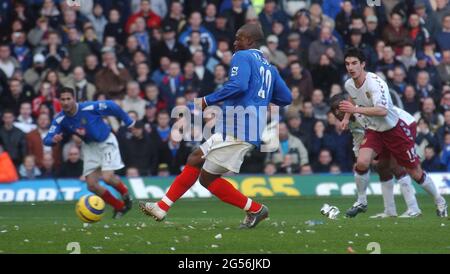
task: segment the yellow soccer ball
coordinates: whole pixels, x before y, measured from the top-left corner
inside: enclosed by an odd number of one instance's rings
[[[80,220],[86,223],[92,223],[97,222],[101,220],[104,212],[105,207],[105,203],[101,197],[94,195],[83,195],[79,200],[76,205],[75,211]]]

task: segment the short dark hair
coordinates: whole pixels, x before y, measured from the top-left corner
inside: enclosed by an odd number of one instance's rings
[[[353,48],[349,48],[345,53],[344,60],[349,57],[354,57],[358,59],[361,63],[366,62],[366,57],[362,50],[361,50],[357,48],[351,47]]]
[[[73,88],[69,87],[63,87],[60,92],[59,96],[60,98],[62,94],[66,93],[70,93],[72,96],[73,97],[75,98],[75,90]]]

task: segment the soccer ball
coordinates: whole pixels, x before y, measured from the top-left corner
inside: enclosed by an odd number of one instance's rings
[[[101,197],[94,195],[85,195],[80,198],[76,205],[75,211],[80,220],[86,223],[92,223],[100,221],[102,218],[105,207],[105,203]]]

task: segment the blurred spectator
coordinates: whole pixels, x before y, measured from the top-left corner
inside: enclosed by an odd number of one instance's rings
[[[393,75],[392,79],[389,79],[388,82],[389,86],[396,91],[399,95],[403,95],[407,85],[406,78],[406,73],[403,67],[401,66],[396,66],[393,71]]]
[[[316,173],[330,173],[333,160],[331,152],[327,149],[323,149],[321,150],[320,150],[317,162],[313,163],[312,167],[315,174]]]
[[[35,156],[36,165],[40,168],[43,166],[43,155],[48,152],[52,154],[55,161],[55,166],[59,166],[61,162],[61,148],[60,143],[52,147],[45,146],[43,143],[43,140],[48,133],[50,126],[51,121],[49,116],[43,113],[38,116],[37,121],[37,128],[26,135],[26,139],[27,147],[28,154]]]
[[[145,19],[142,17],[137,17],[135,21],[134,28],[132,32],[131,32],[133,36],[137,39],[140,49],[144,51],[146,54],[150,54],[150,49],[151,37],[146,26]]]
[[[88,82],[86,78],[85,70],[81,67],[79,66],[74,68],[73,73],[73,80],[71,84],[75,91],[75,97],[77,102],[92,101],[96,92],[96,88],[93,84]]]
[[[430,39],[430,34],[428,30],[424,27],[422,26],[419,15],[415,13],[409,15],[408,24],[408,29],[409,33],[408,36],[410,40],[414,42],[415,48],[418,51],[423,51],[424,49],[424,45],[427,40]]]
[[[124,27],[121,21],[121,16],[120,11],[116,8],[112,8],[109,12],[108,20],[106,25],[105,26],[103,34],[104,37],[110,36],[115,37],[116,41],[120,44],[124,44],[126,35]]]
[[[209,30],[211,31],[214,29],[217,12],[217,6],[213,3],[208,3],[205,8],[204,23],[205,27]]]
[[[450,85],[450,50],[446,50],[442,52],[442,63],[437,66],[437,70],[442,83],[445,84]]]
[[[206,45],[207,53],[212,55],[216,50],[216,40],[213,34],[207,29],[202,25],[202,18],[200,12],[194,11],[189,18],[189,24],[183,32],[179,36],[178,41],[187,48],[190,37],[192,31],[196,31],[200,32],[201,40],[202,44]],[[237,0],[240,1],[242,0]]]
[[[152,81],[158,85],[160,85],[162,81],[162,80],[168,73],[171,61],[170,60],[167,56],[161,56],[159,59],[159,67],[156,68],[155,67],[151,76]]]
[[[92,26],[88,26],[84,28],[83,38],[80,40],[85,43],[88,47],[91,53],[96,54],[94,55],[99,56],[101,51],[102,45],[101,40],[98,38],[94,28]],[[113,37],[106,37],[105,41],[105,45],[109,46],[114,47],[115,43],[115,38]]]
[[[334,163],[330,166],[330,173],[334,175],[337,175],[342,173],[341,169],[338,164]]]
[[[139,11],[133,14],[128,18],[125,29],[127,33],[132,33],[133,31],[133,26],[139,18],[143,18],[146,26],[148,29],[159,27],[161,23],[161,18],[154,12],[153,12],[150,4],[150,0],[141,0],[140,7]]]
[[[264,173],[265,175],[270,176],[275,175],[277,173],[277,169],[274,163],[270,162],[267,162],[264,167]],[[245,160],[243,164],[247,163],[246,162]]]
[[[97,72],[95,85],[96,85],[98,91],[106,93],[108,97],[114,99],[123,97],[126,86],[126,84],[131,78],[127,69],[117,62],[116,54],[114,53],[113,49],[109,48],[103,48],[102,51],[102,55],[103,67]]]
[[[390,46],[385,46],[383,49],[382,55],[382,59],[377,62],[376,69],[377,72],[382,72],[386,78],[391,79],[392,79],[394,75],[394,71],[395,67],[402,66],[402,63],[395,59],[395,53],[392,47]]]
[[[183,5],[180,1],[176,0],[170,2],[170,8],[169,12],[164,19],[163,25],[169,25],[178,33],[182,30],[186,23],[185,14],[184,16],[183,9]]]
[[[436,111],[436,107],[434,102],[432,98],[425,98],[422,103],[422,107],[420,112],[416,112],[413,117],[418,121],[422,118],[428,123],[432,132],[435,132],[437,128],[443,125],[444,123],[444,119],[443,115],[437,112]]]
[[[159,56],[166,56],[173,60],[177,60],[183,66],[188,59],[190,58],[190,54],[186,47],[182,44],[176,40],[176,30],[170,25],[164,25],[163,30],[163,41],[155,45],[153,49],[152,56],[152,63],[157,65]],[[199,36],[199,42],[202,40]]]
[[[413,45],[408,43],[404,45],[401,55],[398,55],[396,58],[399,62],[403,64],[404,69],[409,70],[410,67],[414,67],[416,65],[417,61],[416,57],[414,53],[414,49]]]
[[[127,167],[126,170],[126,174],[124,175],[128,178],[134,178],[139,177],[141,176],[138,169],[135,167]]]
[[[312,104],[311,101],[305,101],[303,102],[302,113],[302,127],[305,132],[312,132],[315,124],[317,120],[314,116],[314,109]]]
[[[201,51],[196,51],[193,55],[192,59],[194,66],[194,71],[200,83],[200,90],[205,90],[206,88],[205,87],[209,86],[212,81],[213,81],[214,77],[214,75],[210,71],[206,69],[205,64],[205,54]]]
[[[366,31],[363,35],[363,42],[370,46],[374,47],[376,43],[376,41],[380,40],[381,36],[381,33],[380,28],[378,22],[378,18],[374,15],[370,15],[365,18]]]
[[[50,26],[47,17],[39,17],[36,21],[36,26],[28,32],[27,37],[28,42],[31,46],[36,47],[45,47],[47,41],[49,44],[49,36],[52,31],[54,31]]]
[[[416,149],[417,153],[422,160],[424,157],[425,151],[425,147],[430,146],[434,148],[438,148],[438,143],[436,138],[434,134],[431,130],[430,125],[425,119],[421,118],[419,120],[417,124],[417,133],[416,142],[417,146]]]
[[[15,70],[19,70],[20,69],[20,65],[16,58],[11,55],[11,51],[10,47],[6,44],[0,44],[0,70],[5,74],[8,79],[11,78]]]
[[[46,66],[50,69],[57,69],[60,61],[65,57],[68,56],[68,52],[66,48],[65,47],[61,45],[60,37],[58,33],[54,31],[49,31],[47,36],[48,38],[48,43],[45,47],[42,52],[42,54],[45,58],[45,62]]]
[[[161,96],[167,104],[169,109],[173,108],[175,104],[175,97],[183,96],[185,91],[184,78],[181,73],[180,64],[177,62],[171,62],[168,73],[163,79],[159,88],[161,92]]]
[[[87,17],[92,24],[95,31],[95,33],[99,41],[103,41],[103,36],[105,28],[108,22],[108,21],[103,14],[103,8],[100,3],[96,3],[94,6],[92,13],[87,16]]]
[[[442,26],[442,22],[445,15],[450,14],[450,9],[449,0],[436,0],[436,9],[434,13],[436,18],[437,24],[438,22],[438,27],[441,28]]]
[[[82,176],[83,170],[83,161],[81,158],[80,149],[76,146],[71,146],[68,152],[68,159],[64,162],[62,163],[59,174],[59,177],[66,178],[79,178]]]
[[[445,135],[448,133],[450,133],[450,110],[446,110],[444,113],[444,124],[436,130],[436,136],[438,143],[440,151],[441,150],[444,148],[445,144]]]
[[[160,154],[159,163],[165,163],[168,165],[169,171],[171,175],[177,175],[181,172],[182,168],[185,164],[188,157],[191,152],[189,148],[188,148],[183,140],[179,142],[175,140],[169,135],[168,141],[163,143],[160,149]]]
[[[46,81],[42,81],[41,84],[39,91],[40,91],[40,95],[33,99],[32,104],[33,114],[36,118],[39,114],[41,105],[46,105],[50,110],[51,117],[56,114],[60,112],[62,110],[61,105],[58,99],[56,99],[54,94],[52,92],[51,84]]]
[[[26,84],[32,87],[36,90],[38,91],[41,78],[43,78],[44,73],[45,69],[45,56],[39,53],[34,55],[33,60],[33,66],[27,70],[25,72],[23,77]]]
[[[0,141],[3,145],[3,149],[8,153],[16,166],[19,166],[24,156],[26,155],[27,147],[25,135],[21,130],[13,126],[15,116],[13,112],[9,110],[5,110],[2,116],[3,126],[0,127]]]
[[[243,25],[245,24],[245,20],[247,9],[248,8],[243,5],[243,0],[231,0],[231,7],[228,9],[223,10],[223,14],[228,17],[228,28],[234,33],[236,33],[239,28]]]
[[[270,162],[274,164],[277,169],[277,173],[285,173],[289,174],[298,173],[303,165],[308,165],[309,163],[308,153],[304,145],[301,140],[294,136],[289,133],[287,125],[283,121],[279,125],[279,132],[280,146],[277,151],[268,153],[266,160],[266,163]]]
[[[23,164],[20,165],[19,170],[19,174],[21,179],[26,179],[30,180],[31,179],[36,179],[38,178],[42,175],[40,170],[39,169],[36,165],[35,161],[35,157],[32,155],[28,155],[24,157]]]
[[[330,108],[324,100],[324,96],[323,91],[319,89],[315,89],[312,93],[311,100],[313,107],[314,118],[318,120],[323,120],[324,122],[327,118],[327,113],[329,112]]]
[[[349,40],[349,44],[348,46],[362,50],[366,57],[366,69],[369,70],[373,70],[377,62],[377,56],[373,48],[369,45],[364,43],[362,39],[363,36],[362,29],[357,28],[350,30],[349,35],[350,39]]]
[[[450,50],[450,14],[448,14],[443,17],[442,22],[442,29],[434,35],[438,46],[441,51],[448,50]]]
[[[301,92],[301,96],[303,100],[310,100],[312,95],[313,87],[313,83],[311,73],[306,69],[296,60],[289,65],[289,70],[290,74],[286,78],[286,84],[289,86],[297,86]]]
[[[59,74],[54,70],[47,70],[43,79],[42,82],[46,82],[50,83],[50,91],[53,97],[59,97],[59,93],[63,86],[61,82],[60,83]]]
[[[347,36],[349,31],[350,31],[349,26],[351,23],[352,18],[355,16],[355,12],[353,8],[352,1],[350,0],[343,0],[341,6],[342,7],[340,11],[336,16],[335,19],[336,25],[336,29],[343,37]]]
[[[127,84],[127,90],[126,94],[127,94],[121,104],[123,110],[127,112],[133,110],[137,113],[137,119],[139,120],[143,118],[145,113],[145,107],[146,103],[144,99],[143,99],[139,96],[140,92],[139,85],[136,81],[132,81]]]
[[[440,113],[444,113],[446,110],[450,110],[450,86],[446,86],[449,87],[444,91],[443,89],[442,96],[440,102],[440,104],[438,108],[438,110]]]
[[[166,177],[170,176],[170,173],[169,168],[167,163],[161,163],[158,165],[158,169],[157,176],[162,177]]]
[[[445,169],[448,173],[450,170],[450,133],[446,133],[444,139],[444,146],[442,150],[441,159],[441,165],[442,163],[445,167]]]
[[[26,33],[22,30],[23,31],[18,31],[13,33],[12,36],[12,42],[10,46],[11,48],[12,54],[16,59],[19,63],[20,67],[20,70],[25,71],[32,65],[32,61],[33,57],[32,50],[27,46],[26,41]]]
[[[311,138],[311,147],[309,147],[309,155],[311,160],[312,158],[312,162],[317,161],[319,154],[322,149],[332,149],[334,145],[334,141],[332,135],[326,132],[326,129],[325,122],[321,120],[317,120],[314,125],[313,132]]]
[[[259,13],[258,18],[265,36],[267,37],[271,32],[272,30],[272,24],[276,21],[280,22],[286,29],[288,26],[287,18],[287,14],[282,10],[277,9],[277,4],[275,0],[265,0],[263,10]]]
[[[293,24],[292,26],[292,30],[299,33],[300,34],[300,38],[302,45],[301,45],[304,50],[308,51],[310,47],[310,45],[317,37],[315,31],[316,30],[311,27],[311,20],[309,12],[308,12],[304,10],[300,10],[296,12]]]
[[[280,70],[284,70],[288,64],[287,56],[280,50],[277,49],[278,47],[279,40],[277,36],[273,35],[269,35],[266,40],[267,44],[267,55],[270,62],[276,66]]]
[[[306,147],[310,147],[310,142],[311,134],[310,132],[306,132],[301,128],[302,122],[301,115],[297,112],[291,112],[286,114],[287,123],[289,130],[290,134],[300,139],[301,141],[305,146]]]
[[[24,103],[33,101],[34,94],[29,91],[27,92],[24,91],[23,85],[20,80],[14,79],[9,80],[9,90],[0,96],[0,106],[6,109],[9,109],[13,111],[15,115],[19,115],[20,106]]]
[[[2,172],[0,172],[0,183],[7,183],[17,181],[19,178],[16,169],[12,160],[8,153],[4,150],[2,141],[0,138],[0,170],[2,170]]]
[[[428,172],[436,172],[443,171],[443,167],[440,161],[439,157],[435,152],[435,148],[431,145],[427,145],[425,148],[424,155],[424,159],[421,164],[423,169]]]
[[[392,12],[389,19],[389,25],[385,27],[383,32],[382,37],[385,42],[393,47],[395,54],[400,54],[403,45],[408,42],[408,32],[404,26],[403,28],[403,17],[400,13]]]
[[[19,129],[26,134],[35,129],[36,129],[36,125],[32,116],[31,117],[32,112],[32,108],[30,103],[29,102],[25,102],[20,105],[19,115],[14,123],[14,126]]]
[[[301,109],[302,111],[303,103],[303,96],[301,96],[298,86],[292,86],[288,88],[290,88],[292,96],[292,104],[288,106],[287,107],[287,112],[300,113]]]
[[[69,42],[67,46],[68,51],[68,55],[72,65],[75,66],[82,66],[85,59],[87,55],[88,55],[92,52],[86,43],[80,41],[80,35],[78,29],[74,27],[71,27],[68,31],[68,40]]]
[[[320,31],[320,35],[319,39],[311,43],[309,50],[309,62],[311,65],[315,65],[319,64],[321,55],[326,54],[330,58],[331,62],[337,65],[343,64],[344,55],[340,47],[336,38],[332,34],[332,30],[328,27],[323,27]]]
[[[42,165],[42,166],[40,169],[41,173],[40,178],[44,178],[48,179],[51,178],[55,178],[57,174],[56,172],[56,168],[54,164],[54,160],[52,154],[49,152],[45,152],[43,156]]]
[[[417,13],[423,23],[422,23],[425,29],[426,28],[427,29],[429,33],[436,33],[438,30],[439,24],[437,20],[433,10],[431,9],[427,9],[426,4],[425,2],[429,2],[425,0],[416,0],[414,6],[415,13]]]

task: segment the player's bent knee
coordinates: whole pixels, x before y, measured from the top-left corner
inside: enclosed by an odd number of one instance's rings
[[[364,174],[368,172],[370,166],[370,162],[368,161],[358,161],[355,168],[355,171],[360,174]]]
[[[205,160],[201,157],[203,156],[203,152],[199,149],[197,149],[188,156],[187,163],[190,166],[201,168],[202,165],[204,161]]]

